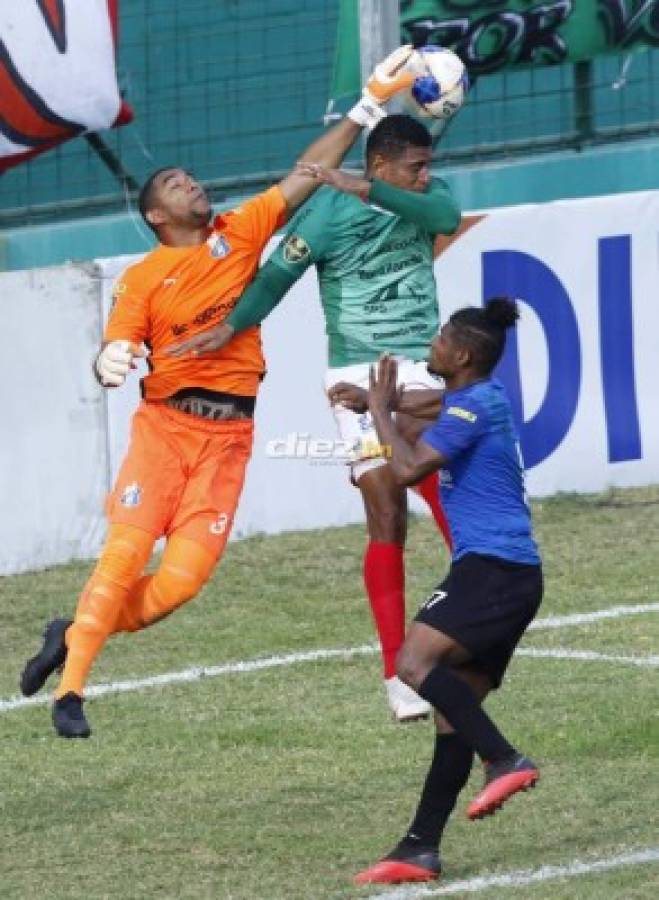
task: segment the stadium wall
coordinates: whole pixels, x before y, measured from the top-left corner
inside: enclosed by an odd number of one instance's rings
[[[442,169],[436,172],[446,178],[463,208],[491,208],[527,203],[539,203],[562,199],[605,195],[656,188],[659,168],[659,139],[648,139],[577,151],[571,150],[504,162],[474,164]],[[68,261],[82,261],[122,254],[144,252],[152,246],[152,235],[134,211],[62,222],[7,229],[0,232],[0,270],[16,270],[54,265]],[[242,198],[236,197],[217,208],[228,208],[238,203]]]
[[[539,496],[560,491],[596,491],[611,487],[659,482],[659,422],[656,416],[655,384],[659,361],[659,261],[657,255],[659,191],[497,209],[479,214],[474,225],[437,258],[436,271],[443,316],[466,303],[476,303],[493,294],[509,293],[523,300],[519,337],[510,341],[499,373],[508,386],[520,423],[530,494]],[[28,570],[95,554],[104,530],[102,504],[127,441],[129,416],[138,401],[137,378],[117,392],[102,392],[91,375],[90,362],[98,346],[113,279],[130,258],[0,275],[3,295],[12,299],[12,314],[5,319],[5,351],[0,359],[0,372],[5,389],[5,439],[1,445],[0,575]],[[363,518],[358,493],[350,488],[322,387],[325,356],[323,326],[314,273],[309,272],[263,326],[269,368],[257,409],[255,449],[233,536],[338,525]]]

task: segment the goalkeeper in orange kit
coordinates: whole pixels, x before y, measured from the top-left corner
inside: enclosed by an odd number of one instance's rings
[[[24,696],[36,693],[55,669],[64,666],[53,707],[54,729],[63,737],[88,737],[91,731],[83,711],[84,688],[90,669],[110,634],[140,630],[160,620],[198,593],[220,559],[230,532],[252,447],[254,399],[265,370],[258,327],[251,327],[210,358],[175,358],[163,352],[176,338],[192,336],[224,320],[255,273],[266,242],[319,183],[303,171],[294,170],[276,186],[213,219],[209,200],[203,188],[183,168],[169,167],[155,171],[142,188],[139,203],[142,216],[158,237],[159,245],[140,262],[128,268],[115,285],[115,302],[93,370],[103,387],[122,386],[136,356],[144,356],[143,344],[149,347],[149,373],[142,381],[143,400],[133,418],[130,445],[107,505],[109,530],[101,556],[79,599],[74,619],[56,619],[47,625],[41,650],[27,662],[19,681]],[[382,104],[410,85],[413,77],[403,69],[412,47],[396,50],[374,70],[361,99],[343,120],[306,149],[300,161],[333,167],[338,165],[364,128],[374,126],[385,114]],[[166,537],[166,547],[155,574],[143,574],[157,538]]]

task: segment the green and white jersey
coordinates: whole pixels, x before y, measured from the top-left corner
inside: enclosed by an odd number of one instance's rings
[[[302,208],[292,220],[282,242],[269,259],[297,279],[312,264],[316,264],[328,339],[329,366],[334,367],[374,361],[384,352],[401,355],[414,360],[426,359],[430,342],[438,330],[439,312],[433,268],[433,245],[435,236],[416,223],[372,204],[367,204],[355,197],[324,185]],[[425,194],[436,194],[439,203],[450,197],[446,183],[434,178]]]

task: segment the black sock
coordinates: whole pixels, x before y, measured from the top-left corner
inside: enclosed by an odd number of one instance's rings
[[[470,686],[446,666],[438,664],[427,676],[416,692],[439,711],[467,744],[475,750],[483,761],[492,762],[502,759],[514,753],[514,749],[506,740],[482,708],[476,695]]]
[[[472,767],[474,752],[458,734],[436,734],[433,758],[426,779],[415,816],[404,839],[406,844],[437,847],[447,821],[455,805],[458,796],[468,779]]]

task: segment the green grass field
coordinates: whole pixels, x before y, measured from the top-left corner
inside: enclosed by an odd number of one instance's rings
[[[432,749],[430,724],[393,725],[385,705],[376,653],[223,675],[89,699],[86,709],[95,734],[89,741],[67,742],[54,736],[47,705],[0,710],[0,898],[305,898],[362,898],[396,894],[396,889],[353,887],[352,875],[392,847],[410,821]],[[480,786],[480,770],[474,773],[445,835],[443,886],[484,875],[610,859],[627,852],[659,847],[659,737],[657,667],[602,660],[539,659],[520,656],[513,661],[503,690],[487,706],[509,736],[541,764],[543,777],[537,791],[513,799],[495,818],[471,824],[465,817],[466,802]],[[231,544],[217,575],[199,598],[162,624],[137,635],[120,636],[109,643],[92,675],[96,683],[325,648],[347,648],[375,641],[361,582],[362,526],[344,528],[251,539]],[[541,617],[659,602],[659,488],[615,492],[595,497],[561,497],[534,504],[535,523],[545,559],[546,591]],[[92,564],[74,564],[41,573],[0,579],[2,618],[0,699],[15,697],[21,664],[36,650],[44,622],[54,614],[69,613]],[[659,653],[659,609],[633,615],[529,633],[522,647],[592,651],[613,656],[644,657]],[[659,896],[659,863],[655,861],[519,886],[479,890],[482,898],[654,898]],[[448,562],[430,520],[416,519],[411,523],[407,569],[410,615],[442,575]],[[471,896],[472,887],[452,896]]]

